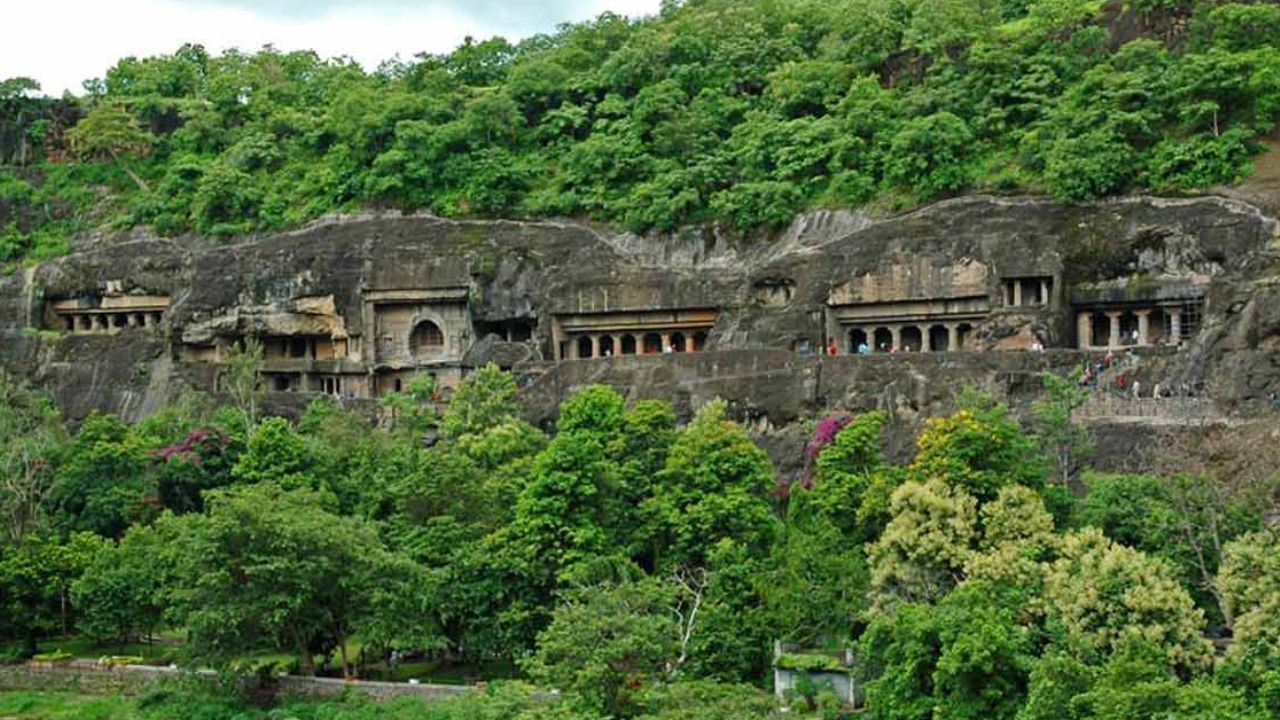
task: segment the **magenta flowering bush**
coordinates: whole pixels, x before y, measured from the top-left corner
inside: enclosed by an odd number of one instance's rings
[[[807,443],[804,452],[805,466],[799,481],[800,487],[811,488],[813,484],[817,459],[822,450],[832,443],[836,437],[852,420],[854,416],[844,413],[829,416],[819,420],[811,437]],[[791,482],[779,477],[774,492],[775,496],[784,500],[789,497]]]
[[[172,462],[184,462],[199,466],[204,456],[223,452],[229,442],[226,434],[218,430],[205,428],[198,428],[189,433],[187,437],[176,443],[164,447],[157,451],[158,458],[165,463]]]
[[[812,435],[806,446],[805,453],[806,465],[810,467],[816,462],[818,456],[853,419],[852,415],[842,413],[826,417],[818,422]]]

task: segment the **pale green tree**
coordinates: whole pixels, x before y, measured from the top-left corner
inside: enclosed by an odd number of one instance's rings
[[[156,143],[156,138],[139,124],[136,117],[120,104],[98,104],[67,133],[67,138],[80,156],[87,159],[110,158],[144,192],[150,192],[150,185],[125,163],[125,158],[147,155]]]
[[[263,360],[263,346],[255,336],[248,336],[240,343],[233,344],[228,351],[225,368],[220,377],[221,388],[230,395],[234,404],[242,411],[247,427],[252,428],[258,421],[258,411],[261,401],[261,371]]]
[[[983,506],[980,512],[982,535],[978,549],[966,561],[964,571],[966,581],[981,581],[1023,588],[1035,593],[1041,590],[1045,568],[1044,561],[1050,557],[1056,541],[1053,531],[1053,521],[1038,493],[1019,484],[1003,487],[995,500]]]
[[[868,552],[871,569],[871,586],[874,609],[882,612],[901,602],[929,602],[938,600],[961,580],[963,567],[973,551],[978,536],[977,521],[977,501],[960,487],[935,479],[926,483],[908,482],[894,492],[891,503],[892,518],[881,537],[870,545]]]
[[[1048,372],[1040,374],[1044,393],[1033,402],[1037,436],[1042,452],[1051,459],[1055,478],[1061,485],[1066,486],[1075,478],[1083,459],[1094,447],[1088,429],[1077,421],[1076,412],[1090,397],[1090,389],[1079,384],[1079,373],[1064,377]]]
[[[54,485],[54,464],[58,449],[67,439],[55,405],[0,369],[0,511],[3,515],[5,538],[9,543],[20,544],[39,522],[47,499]]]
[[[1088,528],[1062,537],[1058,545],[1056,559],[1049,564],[1045,577],[1043,598],[1046,612],[1061,621],[1072,638],[1083,646],[1102,653],[1113,651],[1126,637],[1139,637],[1156,644],[1164,653],[1169,667],[1191,671],[1206,669],[1213,656],[1208,641],[1203,638],[1204,616],[1165,562],[1110,541],[1099,530]]]
[[[1234,640],[1228,653],[1238,659],[1251,658],[1255,659],[1270,658],[1280,662],[1280,538],[1275,530],[1264,530],[1240,536],[1226,545],[1224,559],[1217,578],[1218,591],[1234,621],[1233,632]]]

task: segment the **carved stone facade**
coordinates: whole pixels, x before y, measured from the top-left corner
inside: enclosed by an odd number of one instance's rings
[[[165,311],[171,302],[168,296],[138,295],[127,295],[120,292],[117,285],[113,284],[106,293],[56,301],[48,304],[46,322],[51,328],[74,334],[103,333],[119,332],[131,328],[155,328],[160,325]]]
[[[487,361],[518,371],[531,398],[541,378],[586,377],[611,364],[637,385],[664,382],[662,355],[676,355],[717,393],[766,415],[795,394],[764,391],[774,378],[793,372],[829,373],[833,367],[756,362],[766,354],[881,354],[889,349],[919,357],[923,373],[991,367],[997,358],[1037,349],[1063,350],[1147,343],[1174,356],[1161,367],[1234,401],[1254,401],[1280,391],[1280,314],[1276,288],[1258,278],[1277,236],[1277,222],[1251,205],[1215,198],[1176,200],[1140,198],[1073,208],[1038,199],[965,198],[882,220],[845,212],[808,215],[779,237],[730,240],[705,231],[649,239],[572,223],[456,222],[427,217],[383,216],[329,222],[232,246],[130,238],[108,243],[0,279],[0,365],[49,384],[71,417],[95,409],[136,417],[190,389],[215,390],[230,347],[250,336],[263,340],[267,391],[286,404],[314,392],[361,400],[404,389],[412,378],[431,374],[444,389]],[[1012,387],[1038,383],[1034,374],[1000,381]],[[898,360],[877,356],[876,368]],[[1112,343],[1111,312],[1120,341]]]
[[[1201,327],[1209,278],[1194,278],[1187,280],[1156,280],[1130,284],[1105,283],[1079,287],[1072,294],[1072,308],[1076,315],[1076,343],[1081,349],[1103,348],[1112,350],[1137,346],[1160,345],[1181,346],[1196,337]]]

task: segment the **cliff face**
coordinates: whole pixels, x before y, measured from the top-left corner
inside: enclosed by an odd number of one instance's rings
[[[97,409],[136,419],[189,388],[214,391],[227,348],[248,334],[265,339],[269,397],[294,406],[313,393],[325,392],[359,402],[392,390],[413,373],[432,372],[446,387],[479,363],[495,360],[520,375],[532,418],[546,420],[560,399],[586,382],[610,382],[633,396],[667,397],[686,413],[711,396],[724,396],[760,429],[775,428],[830,407],[883,407],[907,418],[944,410],[960,385],[978,383],[1019,406],[1035,394],[1040,370],[1067,372],[1109,344],[1132,345],[1131,378],[1197,392],[1223,417],[1269,412],[1269,395],[1280,390],[1280,224],[1252,204],[1219,198],[1176,200],[1137,198],[1074,208],[1043,200],[976,197],[949,201],[888,220],[837,212],[806,215],[777,237],[735,243],[706,231],[655,239],[612,233],[577,224],[449,221],[429,217],[375,216],[323,222],[306,229],[234,245],[141,238],[109,240],[0,280],[0,365],[47,385],[72,420]],[[911,351],[849,356],[861,346]],[[820,356],[833,343],[839,356]]]

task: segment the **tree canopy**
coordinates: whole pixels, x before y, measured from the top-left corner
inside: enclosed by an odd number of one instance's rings
[[[324,214],[364,207],[424,210],[448,216],[585,217],[639,230],[664,230],[713,221],[744,230],[787,224],[797,212],[816,207],[902,207],[959,192],[1045,192],[1072,203],[1136,189],[1177,194],[1240,180],[1280,112],[1278,9],[1267,3],[1061,0],[947,0],[686,0],[667,3],[654,17],[629,19],[609,13],[513,44],[499,38],[469,41],[450,53],[386,62],[373,71],[307,51],[211,52],[188,44],[167,55],[123,59],[87,86],[76,113],[53,114],[29,94],[32,84],[21,77],[5,81],[0,108],[24,139],[20,162],[45,166],[39,175],[0,170],[0,198],[33,210],[0,222],[0,260],[58,251],[58,237],[94,225],[147,225],[162,233],[231,234],[293,226]],[[55,200],[63,212],[35,212]]]

